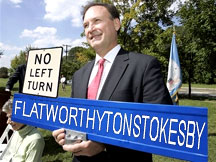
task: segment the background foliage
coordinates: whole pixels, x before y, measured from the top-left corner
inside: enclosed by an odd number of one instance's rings
[[[0,78],[7,78],[8,76],[8,68],[4,67],[1,67],[0,70]]]

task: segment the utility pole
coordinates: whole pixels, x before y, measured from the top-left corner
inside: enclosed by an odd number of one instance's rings
[[[66,53],[66,63],[67,61],[67,56],[69,51],[68,47],[71,47],[71,45],[68,45],[64,44],[62,45],[66,47],[64,48],[66,48],[64,52]],[[68,70],[66,73],[66,78],[68,78]]]
[[[69,53],[68,47],[71,47],[71,45],[64,45],[64,44],[62,45],[66,47],[66,48],[64,52],[66,53],[66,60],[67,62],[67,57],[68,51]]]

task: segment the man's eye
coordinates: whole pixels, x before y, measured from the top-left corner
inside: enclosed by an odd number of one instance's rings
[[[100,19],[96,19],[95,22],[98,22],[96,23],[100,22]]]
[[[83,27],[86,28],[88,27],[88,24],[84,24]]]

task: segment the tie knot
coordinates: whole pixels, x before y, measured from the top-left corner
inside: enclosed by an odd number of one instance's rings
[[[99,61],[99,65],[103,65],[105,61],[105,59],[100,59]]]

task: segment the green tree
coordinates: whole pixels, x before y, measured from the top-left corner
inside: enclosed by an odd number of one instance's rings
[[[155,56],[161,63],[162,65],[161,69],[165,79],[166,77],[167,79],[168,72],[168,68],[170,53],[171,44],[173,31],[173,27],[168,27],[168,28],[159,34],[157,36],[155,40],[154,41],[155,46],[152,46],[152,51],[155,51],[151,55]],[[178,38],[179,38],[177,34],[176,39],[177,45],[179,41]]]
[[[191,1],[186,1],[186,3],[180,6],[180,11],[179,9],[178,15],[180,16],[183,27],[183,33],[182,37],[185,41],[184,52],[187,57],[184,57],[193,68],[189,69],[188,76],[189,84],[190,82],[201,83],[207,83],[211,84],[215,83],[216,73],[216,66],[215,62],[216,58],[216,44],[215,40],[216,36],[216,7],[215,0],[189,0]]]
[[[8,68],[6,67],[1,67],[0,70],[0,78],[7,78],[8,76]]]
[[[172,12],[168,10],[168,9],[172,3],[172,1],[164,1],[154,0],[150,1],[146,0],[132,0],[130,1],[122,1],[125,3],[121,3],[121,1],[117,1],[117,7],[120,11],[120,12],[123,17],[122,22],[122,26],[121,31],[119,35],[119,39],[121,44],[125,49],[144,53],[148,54],[153,55],[158,51],[156,50],[155,49],[155,40],[159,34],[163,32],[163,30],[159,24],[163,24],[164,26],[171,25],[172,23],[171,19],[173,14]]]
[[[61,68],[61,74],[63,74],[67,79],[71,79],[72,76],[74,72],[81,68],[81,67],[89,61],[95,58],[95,53],[93,49],[89,47],[88,48],[80,47],[73,47],[75,48],[71,48],[68,54],[67,60],[65,56],[63,58]]]
[[[19,55],[18,56],[16,55],[14,59],[11,60],[11,66],[12,70],[15,70],[17,67],[18,66],[22,64],[26,63],[26,52],[24,51],[20,51]]]

